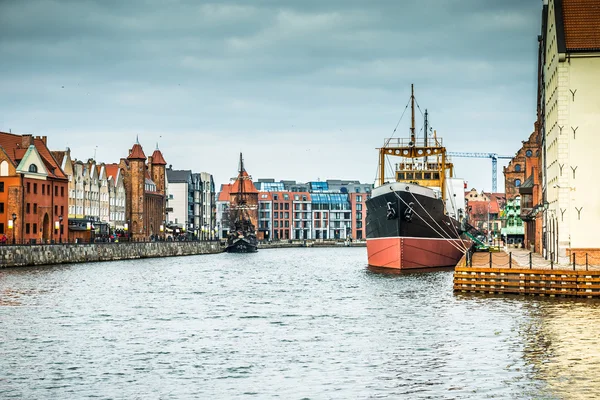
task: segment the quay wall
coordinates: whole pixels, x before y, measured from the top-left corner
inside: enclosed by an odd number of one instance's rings
[[[259,242],[258,249],[268,249],[287,248],[310,247],[366,247],[366,242],[354,241],[355,242],[335,241],[325,241],[303,240],[293,240],[289,241],[263,242]]]
[[[149,258],[221,253],[223,250],[218,241],[208,242],[191,242],[150,242],[116,243],[68,244],[28,245],[10,245],[0,246],[0,269],[13,267],[43,265],[90,262],[108,261]]]

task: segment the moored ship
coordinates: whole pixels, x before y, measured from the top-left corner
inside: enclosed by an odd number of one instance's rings
[[[242,155],[240,152],[240,159],[238,175],[234,180],[230,194],[231,198],[231,204],[228,210],[228,215],[230,227],[229,233],[227,237],[227,244],[226,251],[233,253],[252,253],[257,251],[258,244],[255,225],[257,218],[258,192],[254,186],[250,177],[244,167]]]
[[[397,269],[417,269],[434,267],[455,266],[470,245],[470,241],[464,238],[460,223],[464,217],[464,181],[453,177],[453,165],[448,158],[441,138],[434,132],[429,139],[427,116],[425,112],[424,138],[417,138],[415,133],[414,90],[411,85],[411,107],[412,117],[409,139],[394,138],[386,139],[383,146],[379,150],[379,172],[376,186],[373,190],[371,198],[366,202],[367,210],[366,222],[368,262],[370,266]],[[390,168],[394,176],[386,176],[386,160]],[[387,157],[395,157],[401,161],[392,165]]]

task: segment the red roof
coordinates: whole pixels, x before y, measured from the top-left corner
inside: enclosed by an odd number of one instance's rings
[[[230,196],[232,185],[233,184],[222,184],[221,187],[217,201],[230,201]]]
[[[147,157],[146,157],[140,144],[136,143],[132,148],[128,157],[126,158],[129,160],[135,160],[133,159],[142,160],[146,160]]]
[[[258,193],[258,191],[254,185],[247,172],[244,169],[238,176],[232,185],[231,193],[242,193],[240,192],[249,193]]]
[[[105,167],[107,179],[109,177],[113,177],[114,180],[116,180],[119,172],[119,166],[120,165],[112,163],[114,164],[106,164]]]
[[[497,202],[493,200],[489,202],[485,201],[469,201],[468,205],[470,209],[470,214],[475,215],[483,215],[488,213],[493,214],[499,214],[499,207]]]
[[[29,146],[23,146],[23,135],[18,135],[4,132],[0,132],[0,145],[5,151],[15,166],[22,160]],[[67,178],[56,159],[55,159],[42,139],[38,137],[33,137],[33,144],[43,161],[50,177],[66,179]]]
[[[566,48],[570,50],[600,50],[600,1],[596,0],[563,0],[563,14]]]
[[[152,155],[152,164],[161,165],[167,165],[166,161],[165,161],[163,156],[160,150],[158,149],[156,149]]]

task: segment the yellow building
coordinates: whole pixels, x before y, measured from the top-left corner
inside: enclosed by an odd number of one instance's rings
[[[546,0],[543,19],[545,50],[543,55],[544,91],[544,113],[545,171],[544,188],[548,207],[544,216],[545,246],[548,256],[560,262],[567,262],[572,252],[596,253],[600,262],[600,236],[597,232],[600,222],[600,186],[596,184],[599,171],[597,150],[600,146],[600,28],[600,3],[596,0]]]

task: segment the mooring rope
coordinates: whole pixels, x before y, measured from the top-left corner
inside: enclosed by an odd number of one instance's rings
[[[461,251],[463,254],[466,253],[466,250],[452,241],[442,235],[422,217],[416,212],[414,212],[414,209],[403,199],[396,193],[392,187],[390,187],[390,190],[412,211],[433,231],[443,239],[447,241],[449,243],[457,250]]]
[[[425,212],[429,217],[440,229],[441,230],[448,235],[448,239],[453,239],[450,234],[450,233],[446,232],[444,228],[438,223],[438,221],[433,218],[430,213],[426,210],[413,193],[409,191],[409,192],[413,198],[417,203]],[[455,224],[450,224],[454,230],[456,234],[456,238],[460,240],[460,236],[454,225]],[[468,249],[461,240],[461,247],[463,247],[463,253],[467,251]]]

